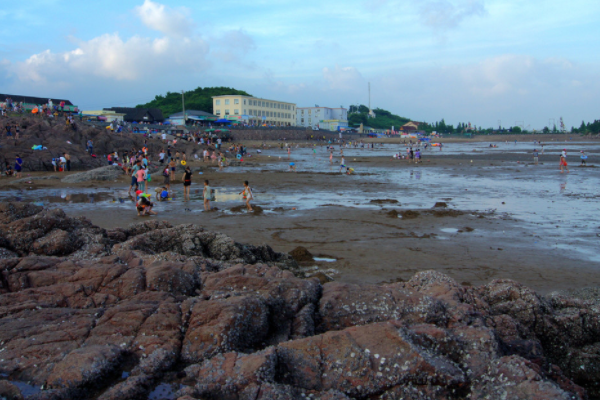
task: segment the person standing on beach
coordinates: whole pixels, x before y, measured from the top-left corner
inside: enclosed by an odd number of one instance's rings
[[[249,181],[244,181],[244,187],[243,191],[238,194],[243,195],[243,200],[245,201],[248,211],[253,211],[252,206],[251,208],[250,202],[253,198],[253,194],[248,182]]]
[[[210,206],[211,188],[209,184],[209,180],[205,180],[204,183],[203,195],[204,209],[206,211],[210,211],[211,207]]]
[[[563,168],[567,170],[567,173],[569,173],[568,165],[566,159],[566,151],[563,151],[563,152],[560,157],[560,165],[559,163],[560,171],[561,173],[565,173],[564,172]]]
[[[171,158],[170,163],[169,161],[169,166],[171,177],[170,179],[172,180],[176,180],[175,179],[176,163],[174,159]]]
[[[346,166],[345,165],[345,160],[343,156],[341,157],[340,166],[340,171],[341,173]]]
[[[533,157],[535,165],[538,165],[538,153],[537,149],[534,149],[533,152]]]
[[[63,156],[59,157],[59,162],[60,160],[59,167],[60,165],[59,171],[65,172],[66,170],[66,159],[63,154]]]
[[[168,191],[169,190],[170,192],[170,179],[171,173],[170,175],[170,170],[169,166],[165,166],[167,167],[163,167],[163,171],[162,172],[164,180],[163,184],[164,184]]]
[[[143,165],[137,170],[136,174],[136,178],[138,189],[138,190],[144,192],[145,194],[145,184],[147,177],[145,168]]]
[[[17,153],[16,158],[15,165],[15,169],[14,167],[16,173],[15,177],[17,178],[21,178],[22,177],[21,173],[22,171],[22,167],[23,161]]]
[[[581,166],[587,166],[586,161],[588,157],[584,152],[585,151],[581,151],[581,157],[580,155],[581,161]]]
[[[141,161],[136,161],[135,165],[131,168],[132,173],[131,178],[131,184],[128,192],[128,196],[132,195],[131,194],[131,191],[135,185],[136,191],[140,189],[139,188],[137,178],[137,172],[141,169],[140,162]],[[133,156],[132,159],[133,161]]]
[[[191,170],[189,166],[186,166],[184,173],[182,177],[184,188],[184,201],[189,200],[191,183],[192,183],[192,174]]]
[[[67,171],[71,171],[71,159],[69,154],[68,153],[64,153],[64,155],[66,162],[66,169]]]

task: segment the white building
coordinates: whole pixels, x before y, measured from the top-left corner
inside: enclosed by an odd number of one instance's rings
[[[235,121],[245,121],[251,124],[262,125],[267,124],[275,126],[293,126],[295,120],[296,104],[272,100],[263,99],[239,95],[223,95],[219,96],[213,96],[213,112],[217,117]]]
[[[299,126],[309,127],[332,130],[338,130],[338,128],[348,128],[348,110],[344,108],[314,107],[303,107],[296,109],[296,125]]]

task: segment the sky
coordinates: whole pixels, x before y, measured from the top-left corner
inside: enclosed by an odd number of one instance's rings
[[[369,103],[368,84],[371,83],[371,105],[417,121],[432,122],[443,119],[448,123],[468,122],[484,128],[518,126],[537,130],[563,119],[567,128],[600,118],[600,0],[320,0],[248,0],[195,1],[189,0],[119,0],[89,1],[29,0],[25,2],[3,1],[0,10],[0,93],[67,98],[87,111],[114,106],[132,106],[152,100],[155,95],[210,86],[225,86],[247,91],[254,96],[295,103],[300,107],[320,106],[335,107]]]

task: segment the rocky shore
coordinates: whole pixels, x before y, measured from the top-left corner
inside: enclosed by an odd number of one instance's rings
[[[0,212],[0,396],[9,399],[144,399],[165,385],[176,389],[154,398],[191,399],[516,399],[586,399],[600,396],[600,299],[590,291],[542,296],[513,280],[497,280],[479,287],[461,286],[444,274],[432,271],[417,272],[410,281],[383,285],[361,285],[297,278],[297,262],[289,255],[275,252],[268,246],[245,246],[220,233],[210,232],[197,225],[178,225],[153,220],[107,231],[82,218],[69,218],[61,209],[48,209],[24,203],[1,203]]]

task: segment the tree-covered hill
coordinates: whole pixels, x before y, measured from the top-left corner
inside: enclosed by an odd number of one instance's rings
[[[391,129],[392,125],[397,130],[403,125],[411,121],[410,119],[393,114],[389,111],[377,108],[373,110],[376,115],[376,118],[368,118],[369,108],[363,105],[357,106],[350,106],[348,119],[350,126],[357,126],[362,123],[366,126],[378,129]]]
[[[204,88],[198,87],[197,89],[185,92],[185,106],[186,110],[198,110],[213,113],[213,105],[212,96],[226,95],[230,95],[234,94],[250,96],[247,92],[226,87],[212,87]],[[180,93],[167,92],[167,95],[158,95],[151,101],[145,104],[136,105],[137,107],[146,108],[157,108],[161,109],[165,117],[172,114],[182,111],[182,97]]]

